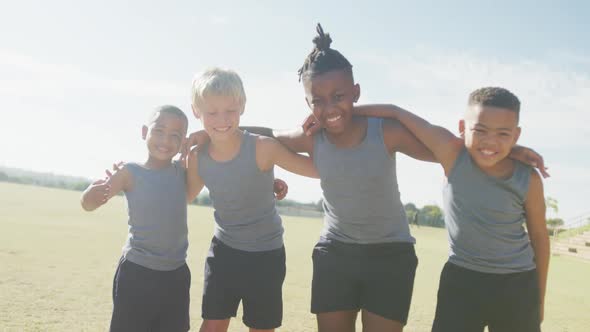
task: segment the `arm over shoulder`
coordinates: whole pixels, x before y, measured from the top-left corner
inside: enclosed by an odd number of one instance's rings
[[[265,171],[269,170],[275,165],[293,173],[304,176],[315,178],[319,176],[311,158],[291,151],[277,140],[272,138],[264,137],[259,137],[257,140],[256,157],[257,163],[260,170]]]
[[[198,145],[190,151],[188,158],[187,164],[186,175],[186,189],[187,203],[191,203],[198,195],[202,190],[204,186],[204,183],[202,179],[199,175],[198,164],[198,152],[204,145]]]

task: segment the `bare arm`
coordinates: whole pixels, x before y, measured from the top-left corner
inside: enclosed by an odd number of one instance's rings
[[[318,178],[319,176],[311,158],[307,156],[301,155],[289,150],[275,139],[266,137],[261,137],[257,139],[256,156],[258,166],[262,171],[266,171],[270,169],[275,165],[293,173],[300,175],[314,178]]]
[[[108,200],[122,191],[128,191],[131,187],[131,175],[127,168],[125,167],[117,171],[106,180],[99,180],[94,182],[83,192],[81,202],[82,208],[87,211],[92,211],[105,204]]]
[[[425,161],[435,162],[437,161],[433,153],[405,127],[400,122],[392,120],[387,120],[383,122],[383,131],[385,143],[390,153],[398,151],[403,153],[415,159]]]
[[[198,146],[190,151],[187,162],[187,166],[186,175],[187,176],[186,193],[187,203],[191,203],[198,195],[202,190],[204,186],[204,182],[198,173],[198,152],[199,146]]]
[[[297,153],[307,153],[311,155],[313,148],[313,137],[305,135],[303,129],[299,128],[291,130],[276,130],[264,127],[240,127],[243,129],[255,134],[268,137],[274,138],[290,150]]]
[[[526,221],[528,234],[530,239],[531,245],[534,251],[539,284],[541,321],[543,319],[544,309],[544,301],[545,297],[548,272],[550,255],[550,244],[546,224],[546,218],[545,213],[546,209],[542,181],[537,172],[533,170],[531,176],[527,197],[525,203]]]
[[[532,149],[518,145],[515,145],[511,150],[509,157],[516,160],[520,161],[533,167],[536,167],[544,178],[550,177],[545,166],[543,157],[538,153]]]
[[[361,115],[396,119],[414,135],[418,140],[422,142],[427,149],[431,151],[435,158],[442,166],[446,175],[448,175],[464,144],[462,140],[443,127],[432,125],[427,121],[405,110],[394,105],[368,105],[355,107],[355,113]]]

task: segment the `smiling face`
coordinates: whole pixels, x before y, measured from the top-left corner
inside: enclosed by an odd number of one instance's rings
[[[205,130],[210,137],[212,141],[223,141],[233,138],[239,129],[239,120],[245,106],[232,96],[214,95],[210,95],[203,99],[198,108],[194,107],[193,109],[195,116],[201,120]]]
[[[476,104],[469,107],[465,115],[465,119],[460,121],[459,128],[467,149],[475,162],[481,169],[493,169],[501,161],[507,158],[518,139],[521,131],[518,125],[518,114],[514,111],[505,108]]]
[[[353,105],[358,100],[360,93],[360,86],[354,83],[351,73],[346,70],[334,70],[321,74],[305,78],[303,83],[305,92],[306,100],[314,115],[318,120],[322,127],[326,129],[328,133],[337,134],[343,133],[351,125]]]
[[[164,112],[158,112],[153,118],[148,125],[143,126],[142,131],[142,137],[146,142],[149,153],[150,160],[161,162],[170,162],[173,157],[179,152],[186,135],[187,127],[186,120],[176,115]]]

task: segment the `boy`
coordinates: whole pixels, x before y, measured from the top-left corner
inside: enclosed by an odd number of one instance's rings
[[[273,193],[273,166],[277,165],[287,170],[304,176],[317,177],[317,173],[310,158],[291,152],[272,138],[260,137],[239,129],[239,120],[244,111],[246,98],[241,79],[234,71],[213,68],[196,77],[192,89],[192,103],[193,113],[203,124],[204,132],[200,132],[204,139],[189,155],[187,172],[189,201],[195,197],[206,184],[213,201],[215,221],[215,231],[205,266],[205,276],[202,307],[203,322],[200,331],[227,331],[231,317],[235,317],[240,300],[243,305],[243,323],[253,331],[272,331],[280,326],[282,321],[282,286],[286,272],[282,222],[276,211]]]
[[[106,203],[111,198],[123,190],[127,200],[129,219],[129,234],[115,274],[113,285],[113,310],[110,331],[189,331],[189,293],[191,278],[189,269],[185,261],[188,247],[187,228],[186,171],[180,164],[171,160],[178,153],[185,139],[188,123],[186,115],[179,109],[173,106],[160,106],[152,113],[147,124],[142,127],[142,137],[146,142],[148,153],[147,161],[140,163],[128,163],[106,180],[95,181],[84,191],[81,203],[85,211],[92,211]]]
[[[531,332],[540,330],[543,313],[549,258],[549,242],[545,219],[545,207],[542,180],[536,171],[523,163],[507,158],[522,132],[518,125],[520,102],[514,94],[504,88],[486,87],[470,93],[467,112],[459,123],[460,139],[444,128],[435,126],[413,114],[395,106],[369,106],[356,108],[356,114],[396,118],[432,151],[443,168],[447,181],[443,190],[445,218],[450,244],[450,256],[441,274],[436,312],[432,332],[466,332],[483,331],[486,324],[490,332],[505,331]]]

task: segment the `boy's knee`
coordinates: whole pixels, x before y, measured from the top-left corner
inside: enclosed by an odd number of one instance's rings
[[[226,319],[224,320],[203,320],[199,331],[202,332],[227,332],[229,324],[230,319]]]

